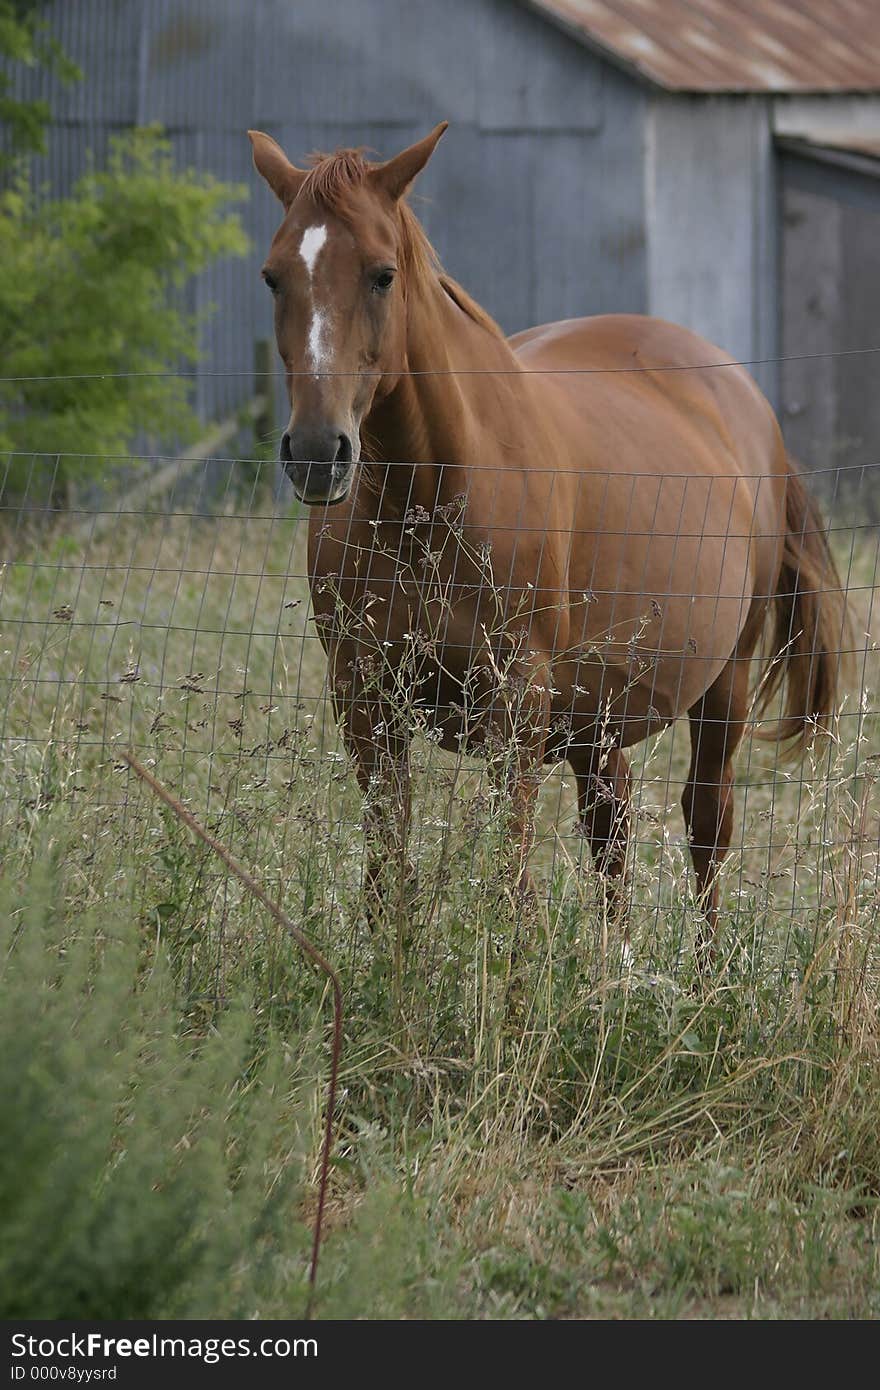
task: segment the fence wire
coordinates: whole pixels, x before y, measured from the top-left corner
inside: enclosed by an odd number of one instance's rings
[[[334,611],[320,632],[310,592],[307,532],[312,519],[314,554],[330,541],[332,510],[309,511],[278,486],[274,465],[255,465],[242,489],[239,461],[211,462],[210,512],[181,484],[184,506],[172,490],[161,508],[130,510],[124,494],[92,511],[60,509],[52,502],[51,474],[31,457],[12,459],[19,490],[3,494],[1,843],[6,866],[20,862],[47,817],[73,839],[78,891],[87,902],[132,879],[145,929],[158,934],[183,970],[194,1005],[211,1011],[240,976],[258,985],[267,1013],[308,1024],[320,1006],[320,989],[215,865],[186,842],[138,786],[120,752],[129,748],[184,800],[339,967],[359,1017],[389,988],[404,1014],[419,1006],[419,1047],[455,1066],[464,1028],[477,1027],[494,972],[507,978],[522,909],[509,881],[509,806],[491,767],[511,751],[450,744],[449,727],[478,726],[488,710],[475,657],[488,651],[514,744],[529,736],[521,683],[510,677],[534,617],[510,583],[511,536],[489,516],[471,519],[464,495],[429,511],[415,503],[392,525],[374,525],[356,614],[348,610],[331,565],[315,590]],[[628,522],[604,529],[602,501],[610,478],[584,474],[600,504],[575,527],[527,509],[528,470],[506,471],[491,491],[523,487],[515,540],[540,559],[549,536],[564,531],[567,562],[587,547],[599,562],[570,604],[574,635],[558,658],[569,708],[552,688],[548,761],[542,763],[531,868],[536,888],[536,941],[561,980],[587,979],[611,958],[637,989],[674,991],[691,970],[700,920],[681,805],[688,780],[688,722],[654,709],[647,669],[664,657],[663,614],[677,587],[621,589],[612,559],[643,550],[642,574],[660,546],[671,556],[688,551],[697,592],[699,573],[720,574],[715,556],[743,542],[741,519],[694,530],[652,529],[660,502],[698,488],[704,512],[723,488],[730,519],[737,489],[730,479],[628,477]],[[784,760],[779,744],[755,737],[775,716],[750,707],[736,760],[735,829],[722,870],[719,939],[727,965],[763,984],[778,1016],[789,1007],[824,941],[829,990],[841,989],[841,976],[875,979],[880,823],[875,602],[880,534],[864,521],[880,482],[874,466],[814,478],[850,612],[850,626],[839,625],[836,659],[849,670],[835,727],[798,761]],[[369,899],[371,788],[358,784],[339,726],[354,714],[353,684],[338,683],[334,708],[324,644],[346,620],[373,640],[374,680],[409,747],[413,790],[406,862],[386,845],[389,911],[377,919]],[[598,781],[622,723],[637,716],[646,734],[630,748],[632,816],[622,912],[612,914],[590,854],[573,766],[580,695],[597,679],[609,685],[590,696],[609,732]],[[381,629],[395,584],[422,595],[422,625],[403,635]],[[685,638],[682,667],[727,657]],[[722,611],[744,598],[716,586],[709,594]],[[467,673],[453,698],[444,668]],[[449,621],[466,610],[474,615],[470,628]],[[362,1047],[377,1046],[367,1027]]]

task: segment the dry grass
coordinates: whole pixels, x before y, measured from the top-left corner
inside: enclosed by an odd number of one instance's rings
[[[413,845],[422,891],[408,921],[372,938],[363,921],[360,802],[328,708],[323,654],[309,619],[302,522],[282,517],[124,518],[101,538],[80,545],[57,530],[16,537],[2,578],[1,838],[6,875],[24,875],[41,827],[60,813],[74,834],[67,881],[72,935],[80,908],[111,901],[123,879],[136,882],[132,904],[144,939],[167,953],[182,993],[185,1028],[202,1034],[241,987],[249,991],[260,1029],[296,1039],[322,1019],[323,989],[256,909],[135,782],[115,751],[129,745],[219,834],[338,965],[347,986],[347,1021],[333,1206],[338,1227],[354,1220],[373,1188],[412,1184],[447,1234],[418,1264],[416,1283],[453,1248],[466,1264],[479,1315],[871,1315],[877,1311],[873,1196],[880,1186],[877,925],[879,824],[873,597],[878,541],[862,531],[836,535],[863,645],[859,680],[833,741],[800,767],[777,767],[774,747],[752,742],[741,751],[737,843],[725,869],[722,950],[709,978],[695,973],[687,849],[678,807],[686,741],[676,729],[651,740],[635,759],[636,849],[630,908],[633,965],[598,910],[566,769],[549,774],[541,798],[535,869],[545,892],[534,939],[523,955],[511,954],[515,912],[498,889],[498,824],[480,763],[448,759],[426,740],[417,745]],[[390,1308],[389,1317],[423,1306],[412,1289]]]

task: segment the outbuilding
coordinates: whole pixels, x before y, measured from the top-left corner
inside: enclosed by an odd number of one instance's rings
[[[113,128],[158,120],[169,130],[182,161],[250,185],[250,261],[216,268],[198,291],[219,308],[208,331],[206,366],[214,373],[248,372],[253,339],[268,329],[269,311],[256,271],[278,218],[270,196],[251,171],[246,127],[265,128],[300,162],[311,151],[355,143],[388,156],[445,117],[451,129],[417,190],[417,209],[448,268],[510,331],[549,319],[621,310],[657,314],[694,327],[753,368],[779,409],[793,452],[815,470],[872,461],[880,440],[880,395],[874,384],[880,341],[880,180],[880,26],[873,0],[497,0],[115,0],[58,1],[46,9],[52,29],[88,77],[83,84],[48,92],[55,119],[45,171],[59,192],[81,170],[87,147],[101,153]],[[250,391],[248,378],[205,374],[198,389],[206,417],[221,413]]]

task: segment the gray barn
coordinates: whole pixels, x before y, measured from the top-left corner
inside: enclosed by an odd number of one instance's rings
[[[388,156],[445,117],[452,128],[418,187],[418,210],[445,263],[509,331],[554,318],[619,310],[657,314],[694,327],[754,368],[780,409],[793,450],[814,468],[868,461],[880,440],[880,392],[872,388],[877,356],[824,354],[880,344],[880,280],[875,269],[880,191],[880,32],[875,0],[682,0],[58,0],[47,8],[53,29],[88,78],[81,86],[48,92],[56,118],[42,175],[60,192],[82,168],[89,147],[100,157],[111,130],[157,120],[169,130],[181,161],[250,185],[251,257],[206,275],[198,297],[219,306],[206,341],[208,370],[199,383],[199,404],[206,417],[220,415],[249,393],[253,340],[270,332],[270,309],[256,272],[278,219],[277,207],[252,170],[245,128],[255,126],[274,134],[295,161],[314,150],[356,143]]]

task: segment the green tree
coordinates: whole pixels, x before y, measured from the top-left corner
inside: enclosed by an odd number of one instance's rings
[[[199,425],[188,399],[187,381],[173,371],[198,360],[200,317],[181,308],[182,292],[188,281],[219,257],[244,254],[248,242],[229,202],[246,197],[245,191],[197,170],[175,170],[169,145],[155,128],[136,130],[114,140],[106,169],[88,171],[65,200],[37,200],[25,173],[0,195],[0,446],[10,457],[6,475],[6,496],[23,491],[34,454],[62,455],[56,468],[56,493],[64,496],[73,478],[101,476],[113,455],[125,455],[135,437],[146,438],[150,449],[192,437]]]
[[[45,130],[50,118],[49,104],[42,100],[24,100],[14,95],[13,65],[21,65],[31,68],[41,67],[67,82],[78,79],[81,75],[80,69],[67,57],[41,17],[38,0],[0,0],[0,122],[3,132],[3,139],[0,145],[0,174],[10,168],[22,154],[43,152],[45,148]]]

